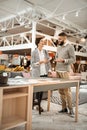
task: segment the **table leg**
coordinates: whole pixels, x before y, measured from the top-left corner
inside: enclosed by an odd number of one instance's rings
[[[76,103],[75,116],[75,122],[79,121],[78,120],[78,109],[79,97],[79,81],[78,84],[76,87]]]
[[[28,88],[28,94],[27,107],[26,118],[27,116],[27,123],[25,127],[25,130],[32,130],[32,109],[33,95],[33,86],[31,84]]]
[[[48,90],[48,99],[47,110],[48,112],[50,109],[50,100],[51,94],[51,90]]]
[[[0,89],[0,127],[1,129],[2,119],[2,109],[3,105],[2,107],[3,103],[3,89]]]

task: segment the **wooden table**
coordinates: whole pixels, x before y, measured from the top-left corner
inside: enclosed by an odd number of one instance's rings
[[[25,129],[28,130],[32,130],[32,110],[33,96],[33,92],[47,91],[50,92],[50,90],[55,90],[61,88],[72,87],[76,87],[76,101],[75,118],[76,123],[78,120],[78,104],[79,86],[79,81],[77,80],[66,80],[50,79],[52,80],[44,79],[41,78],[36,80],[39,82],[35,83],[35,82],[31,84],[21,85],[17,85],[4,87],[0,87],[0,130],[8,130],[8,129],[16,127],[21,125],[25,125]],[[49,102],[51,101],[49,100],[48,100]]]

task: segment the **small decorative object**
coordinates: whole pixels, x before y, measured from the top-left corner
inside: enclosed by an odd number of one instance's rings
[[[0,71],[0,84],[7,84],[8,79],[8,75],[7,72],[3,71]]]

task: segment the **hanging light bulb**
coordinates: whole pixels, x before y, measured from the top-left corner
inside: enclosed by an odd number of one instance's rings
[[[81,42],[85,42],[86,40],[83,36],[81,39]]]
[[[66,14],[64,14],[62,19],[65,20],[66,16]]]
[[[75,16],[78,17],[78,13],[77,11]]]
[[[74,16],[78,17],[79,16],[79,12],[81,11],[76,11],[76,15]]]

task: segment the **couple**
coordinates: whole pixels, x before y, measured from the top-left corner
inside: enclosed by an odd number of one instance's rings
[[[61,78],[69,78],[69,74],[71,63],[72,65],[75,61],[75,55],[73,46],[67,41],[67,35],[63,32],[58,35],[58,41],[59,47],[58,45],[56,54],[55,58],[57,63],[56,65],[56,68],[57,76]],[[37,39],[36,43],[37,47],[32,53],[31,56],[32,75],[32,77],[47,77],[47,76],[50,71],[51,74],[51,68],[50,63],[49,56],[46,50],[43,50],[44,42],[44,40],[42,39]],[[60,97],[61,95],[62,105],[62,109],[58,112],[63,113],[67,113],[69,108],[69,113],[72,117],[74,113],[73,114],[72,101],[72,97],[71,90],[70,88],[62,89],[63,88],[59,89]],[[36,94],[36,98],[40,100],[40,104],[41,103],[43,92],[39,92],[37,93]],[[43,112],[43,110],[41,107],[41,111]]]

